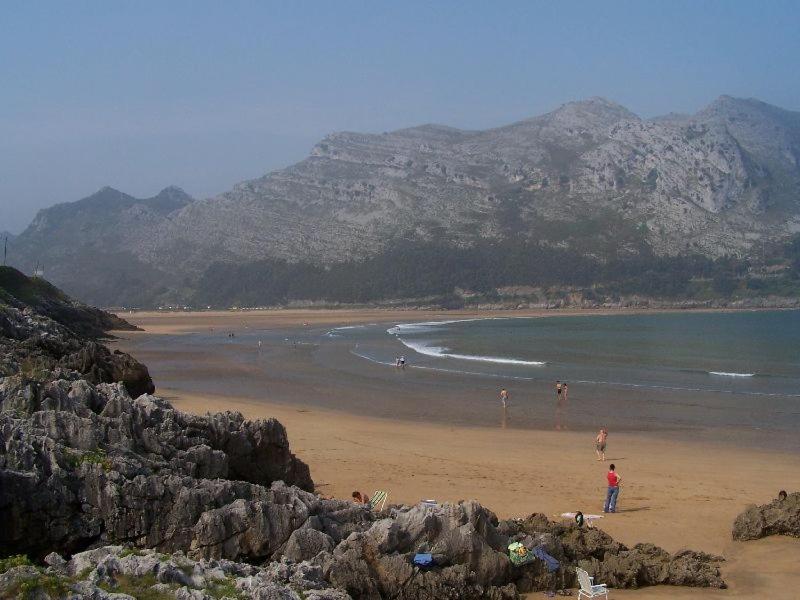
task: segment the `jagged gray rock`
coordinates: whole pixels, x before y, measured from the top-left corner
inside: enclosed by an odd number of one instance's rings
[[[11,597],[26,581],[32,594],[27,597],[105,600],[135,600],[145,594],[154,598],[174,598],[178,600],[212,600],[221,598],[275,600],[352,600],[349,595],[332,587],[321,578],[319,568],[305,562],[294,564],[273,564],[263,567],[223,560],[191,560],[180,552],[168,555],[149,550],[137,550],[120,546],[105,546],[94,550],[76,554],[68,561],[55,554],[51,556],[46,569],[29,566],[15,567],[0,575],[0,597]]]
[[[742,513],[738,515],[734,523],[732,534],[734,540],[744,541],[758,539],[772,535],[784,535],[794,537],[800,537],[800,492],[790,493],[784,500],[777,499],[767,504],[759,506],[751,505]]]
[[[8,377],[0,389],[12,382],[14,395],[4,394],[0,428],[0,541],[8,550],[37,555],[56,547],[72,553],[94,543],[127,541],[168,551],[194,546],[199,556],[270,556],[309,516],[309,507],[317,498],[277,481],[282,480],[313,490],[307,467],[290,453],[284,428],[274,420],[247,423],[240,415],[227,413],[205,418],[181,414],[160,398],[144,395],[132,400],[121,384],[92,385],[85,382],[54,381],[45,387],[39,404],[31,406],[31,398],[36,396],[29,387],[13,386],[14,377]],[[219,479],[229,475],[232,465],[225,450],[231,439],[241,438],[253,443],[240,446],[236,460],[259,460],[266,467],[238,473],[238,480]],[[244,530],[246,535],[232,537],[233,532]],[[27,404],[28,413],[14,412]]]
[[[74,379],[82,378],[92,383],[105,383],[122,382],[134,397],[144,393],[153,393],[155,388],[147,368],[129,355],[119,351],[112,352],[105,345],[78,335],[73,331],[52,319],[34,311],[30,307],[5,304],[0,297],[0,375],[20,374],[25,383],[33,383],[33,394],[42,382],[59,378]]]

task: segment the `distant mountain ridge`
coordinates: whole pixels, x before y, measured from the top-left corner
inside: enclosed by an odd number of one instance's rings
[[[14,242],[14,263],[29,269],[39,259],[50,279],[77,296],[107,304],[196,299],[197,282],[215,265],[238,265],[273,260],[321,266],[362,261],[389,251],[398,244],[431,244],[456,249],[513,240],[543,248],[562,249],[600,261],[652,254],[658,256],[747,256],[800,231],[800,115],[756,100],[722,96],[696,114],[642,119],[624,107],[601,97],[568,103],[547,114],[485,131],[466,131],[438,125],[425,125],[383,134],[333,133],[319,142],[304,161],[241,184],[214,199],[194,200],[177,188],[168,188],[152,199],[138,200],[108,187],[83,200],[44,209]]]

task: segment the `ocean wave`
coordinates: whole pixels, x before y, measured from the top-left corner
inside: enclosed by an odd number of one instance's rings
[[[542,366],[547,363],[543,361],[529,361],[518,359],[487,356],[480,356],[459,354],[450,352],[448,348],[439,346],[434,346],[424,342],[412,342],[399,337],[397,339],[405,346],[420,354],[440,358],[450,358],[454,359],[488,363],[518,365],[525,366]]]
[[[751,377],[755,376],[755,373],[742,373],[730,372],[712,371],[707,372],[711,375],[719,376],[732,377],[740,377],[744,378]]]
[[[340,326],[330,330],[323,335],[326,337],[342,337],[338,332],[349,330],[365,328],[375,324],[360,324],[358,325]]]
[[[474,322],[481,321],[534,319],[539,317],[527,316],[498,316],[494,317],[482,317],[458,319],[434,321],[422,322],[400,323],[386,330],[390,335],[399,335],[403,334],[407,335],[421,333],[427,333],[440,326],[458,323]]]
[[[476,321],[485,319],[471,318],[469,319],[448,320],[423,322],[401,323],[393,326],[385,331],[391,335],[410,335],[422,333],[427,333],[432,331],[437,327],[450,324]]]
[[[633,389],[642,388],[647,389],[686,392],[696,392],[740,396],[791,398],[800,398],[800,394],[781,392],[769,392],[745,390],[707,388],[697,387],[675,386],[651,383],[639,383],[608,380],[598,380],[570,379],[570,383],[598,385]],[[416,365],[412,364],[405,367],[409,369],[421,370],[497,379],[527,381],[549,381],[548,377],[537,377],[487,372],[479,372],[426,365]],[[349,353],[360,358],[376,364],[395,367],[395,363],[381,360],[358,351],[354,348]]]

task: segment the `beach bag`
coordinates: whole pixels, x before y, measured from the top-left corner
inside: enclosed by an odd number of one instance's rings
[[[530,563],[535,558],[528,548],[521,543],[515,542],[508,546],[509,558],[514,566],[518,566]]]
[[[413,564],[423,568],[433,566],[434,563],[433,559],[432,554],[428,553],[416,553],[413,559]]]
[[[537,546],[532,550],[532,554],[545,563],[548,571],[552,573],[558,570],[560,566],[560,562],[552,556],[545,551],[543,546]]]

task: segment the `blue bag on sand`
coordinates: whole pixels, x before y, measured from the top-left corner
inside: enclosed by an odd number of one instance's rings
[[[550,555],[545,551],[543,546],[538,546],[532,549],[532,554],[545,563],[549,572],[554,572],[558,570],[560,566],[559,561]]]
[[[417,566],[424,567],[428,567],[433,565],[433,559],[432,554],[428,553],[419,553],[414,556],[413,560],[413,564]]]

